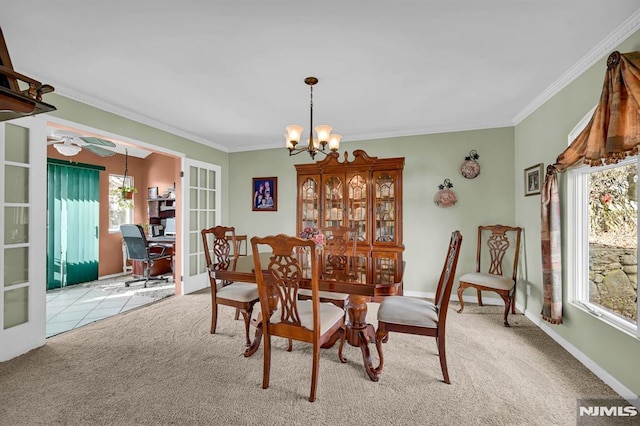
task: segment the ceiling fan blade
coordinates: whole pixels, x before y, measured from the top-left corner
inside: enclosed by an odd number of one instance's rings
[[[97,145],[112,147],[117,147],[115,146],[117,145],[112,142],[107,140],[94,137],[87,137],[81,136],[80,139],[87,143]]]
[[[109,150],[96,145],[86,145],[82,148],[88,150],[101,157],[106,157],[115,155],[115,152]]]

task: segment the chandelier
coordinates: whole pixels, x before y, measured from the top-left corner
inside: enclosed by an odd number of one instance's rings
[[[317,137],[313,138],[313,86],[318,83],[318,79],[314,77],[307,77],[304,81],[310,88],[310,124],[309,135],[306,146],[295,147],[300,141],[304,128],[298,125],[290,125],[285,128],[287,132],[285,135],[286,147],[289,151],[290,156],[298,154],[307,151],[313,160],[316,154],[320,152],[326,155],[325,148],[328,144],[330,152],[334,152],[338,151],[340,142],[342,135],[336,134],[330,134],[333,128],[328,125],[319,125],[315,127]]]

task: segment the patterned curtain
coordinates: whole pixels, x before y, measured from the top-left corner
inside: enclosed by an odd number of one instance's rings
[[[541,195],[542,205],[542,230],[541,234],[543,277],[543,299],[542,318],[553,324],[562,324],[562,270],[561,247],[561,220],[560,201],[558,187],[557,174],[553,166],[549,166]]]
[[[580,162],[594,166],[615,163],[629,155],[637,155],[640,141],[640,52],[625,53],[613,52],[607,60],[607,70],[600,99],[592,118],[585,128],[557,158],[556,163],[548,167],[541,198],[543,289],[544,295],[542,318],[554,324],[562,324],[562,291],[560,202],[557,179],[557,174]]]

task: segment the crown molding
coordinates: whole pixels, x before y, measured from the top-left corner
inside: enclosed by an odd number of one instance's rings
[[[577,63],[557,80],[553,83],[512,119],[512,125],[516,125],[526,118],[542,105],[603,57],[608,54],[625,39],[640,28],[640,10],[638,10],[628,18],[615,30],[611,34],[597,45]]]
[[[229,152],[228,148],[162,122],[160,122],[122,107],[118,107],[68,87],[53,83],[55,93],[59,95],[91,106],[96,108],[140,123],[193,141],[212,148],[225,152]]]

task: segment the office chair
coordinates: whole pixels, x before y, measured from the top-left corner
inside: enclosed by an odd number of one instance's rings
[[[162,250],[158,253],[152,253],[148,242],[145,236],[143,229],[140,225],[128,224],[120,225],[120,230],[127,249],[127,256],[129,260],[139,261],[144,263],[144,275],[140,277],[125,282],[125,286],[129,287],[131,283],[143,281],[146,289],[148,281],[168,281],[168,277],[164,276],[151,277],[151,268],[154,262],[160,259],[167,259],[171,260],[172,253],[165,253],[167,247],[161,246]]]

